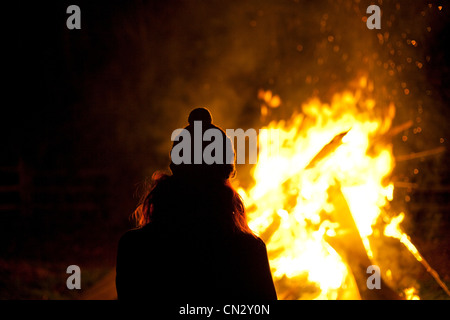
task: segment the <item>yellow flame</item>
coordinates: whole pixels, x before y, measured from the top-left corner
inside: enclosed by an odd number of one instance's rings
[[[405,216],[403,212],[397,216],[391,219],[390,223],[386,226],[384,231],[384,235],[395,238],[400,240],[401,243],[405,245],[405,246],[414,256],[419,262],[423,260],[422,256],[420,254],[417,249],[412,243],[408,235],[403,232],[400,228],[400,224],[403,220]]]
[[[266,243],[275,285],[280,299],[303,299],[308,298],[323,299],[354,298],[359,296],[352,279],[351,271],[344,260],[333,248],[326,239],[335,237],[343,231],[340,225],[333,219],[333,215],[339,215],[343,205],[338,202],[337,192],[344,198],[369,257],[373,256],[369,238],[373,232],[372,228],[387,203],[392,200],[394,187],[392,183],[384,183],[384,179],[391,173],[394,163],[391,144],[373,144],[374,138],[388,132],[396,109],[392,104],[382,116],[375,114],[375,101],[364,96],[363,90],[367,90],[367,78],[358,80],[359,88],[353,92],[345,92],[335,95],[329,105],[313,98],[302,106],[302,113],[295,114],[287,121],[271,122],[265,129],[278,130],[278,148],[268,148],[267,137],[259,137],[259,159],[252,173],[255,184],[246,190],[238,188],[249,210],[249,227],[261,236]],[[259,91],[259,97],[268,102],[273,98],[272,92]],[[393,219],[386,235],[398,234]],[[339,142],[332,139],[348,131]],[[413,246],[404,236],[401,240],[405,245]],[[324,146],[330,149],[324,153]]]
[[[281,102],[281,100],[279,96],[277,95],[273,95],[272,91],[270,90],[264,91],[266,90],[260,89],[258,92],[258,97],[261,101],[262,99],[266,105],[272,108],[277,108],[280,106]]]
[[[404,294],[407,300],[420,300],[420,298],[417,294],[416,288],[412,287],[404,290]]]

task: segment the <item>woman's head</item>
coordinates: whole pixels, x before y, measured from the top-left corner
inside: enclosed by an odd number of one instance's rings
[[[189,150],[186,150],[187,143],[186,136],[180,139],[175,139],[172,147],[170,168],[173,175],[157,173],[153,176],[151,185],[143,198],[134,214],[138,226],[143,226],[151,222],[157,223],[168,226],[182,226],[200,228],[209,228],[215,225],[225,230],[252,233],[247,224],[244,205],[240,196],[231,185],[230,178],[234,176],[235,170],[234,160],[235,156],[230,139],[226,135],[224,131],[212,124],[212,117],[209,111],[203,108],[196,108],[189,115],[189,125],[183,129],[191,136]],[[202,157],[201,161],[195,161],[196,153],[200,151],[216,159],[224,159],[218,163],[208,163],[208,159]],[[201,123],[201,132],[202,138],[209,129],[215,130],[213,139],[198,139],[199,125]],[[190,158],[190,161],[181,162],[174,158],[174,149],[185,160]],[[179,146],[185,142],[184,149]],[[215,142],[214,149],[210,146]],[[217,143],[221,140],[222,144]]]
[[[171,138],[174,140],[171,152],[171,159],[170,168],[174,176],[184,176],[202,180],[205,179],[211,179],[226,180],[233,176],[235,172],[235,156],[231,140],[222,129],[213,124],[211,114],[206,108],[196,108],[189,113],[188,121],[189,125],[179,131]]]

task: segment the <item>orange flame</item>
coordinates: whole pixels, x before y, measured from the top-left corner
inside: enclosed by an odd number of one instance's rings
[[[335,94],[329,105],[313,98],[302,106],[302,113],[296,113],[287,121],[272,122],[264,129],[277,130],[278,146],[272,148],[275,141],[266,141],[267,137],[260,137],[259,159],[252,173],[255,184],[248,189],[238,188],[248,208],[250,228],[266,242],[276,289],[281,299],[353,299],[359,297],[351,271],[343,259],[326,240],[346,231],[334,217],[339,216],[341,208],[336,193],[330,190],[335,187],[344,198],[369,257],[373,255],[369,240],[375,224],[387,203],[393,199],[394,184],[386,182],[394,166],[392,145],[384,143],[374,144],[375,138],[389,131],[396,109],[392,103],[384,116],[377,115],[375,111],[375,100],[366,97],[367,79],[361,78],[355,91]],[[269,102],[273,93],[259,92],[260,97]],[[399,238],[411,251],[414,246],[404,238]],[[392,236],[387,227],[387,236]],[[409,295],[417,296],[412,290]]]

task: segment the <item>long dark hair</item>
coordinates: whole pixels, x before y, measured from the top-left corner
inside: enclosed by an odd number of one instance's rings
[[[157,171],[153,176],[150,184],[145,192],[132,216],[136,222],[137,227],[143,227],[152,223],[162,225],[172,229],[179,227],[209,228],[216,227],[227,232],[241,232],[254,235],[247,223],[245,208],[242,198],[231,184],[230,179],[221,180],[198,177],[181,177]]]

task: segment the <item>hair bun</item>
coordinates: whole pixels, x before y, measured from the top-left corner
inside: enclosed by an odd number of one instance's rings
[[[211,124],[212,122],[212,116],[209,110],[205,108],[196,108],[190,112],[188,119],[189,124],[192,125],[194,124],[194,121],[201,121],[204,123]]]

